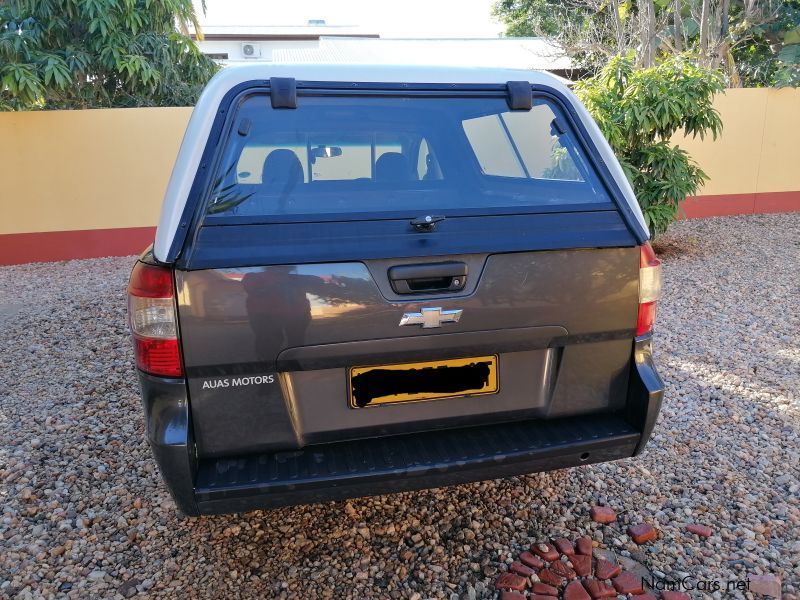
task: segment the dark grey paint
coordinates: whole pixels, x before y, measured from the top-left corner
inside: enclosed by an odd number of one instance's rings
[[[186,386],[182,380],[163,378],[146,374],[139,371],[139,378],[141,395],[145,416],[146,436],[158,466],[179,509],[186,514],[198,514],[194,494],[194,474],[197,468],[194,440],[192,434]]]
[[[571,344],[564,347],[559,368],[559,375],[547,416],[552,417],[619,409],[625,405],[630,365],[631,339],[624,339],[590,343]]]
[[[541,326],[454,333],[435,333],[436,329],[425,330],[419,336],[403,338],[387,338],[288,348],[279,354],[277,364],[278,371],[303,371],[341,367],[349,367],[355,364],[363,366],[454,358],[465,358],[493,354],[500,354],[558,347],[569,337],[565,328],[557,326]]]
[[[414,260],[410,260],[406,258],[378,259],[365,261],[366,266],[373,280],[386,300],[393,302],[427,301],[431,297],[431,293],[409,294],[398,294],[392,288],[388,274],[391,267],[413,264],[419,264],[442,263],[442,258],[433,256]],[[470,296],[475,291],[487,258],[486,254],[461,254],[448,256],[448,261],[463,263],[467,268],[466,284],[463,289],[457,292],[448,294],[449,298],[460,298]]]
[[[641,437],[633,456],[638,456],[643,452],[655,426],[660,410],[664,394],[664,383],[656,370],[652,352],[652,333],[636,339],[634,351],[631,380],[626,407],[628,421],[641,430]]]
[[[184,381],[153,377],[139,373],[149,441],[160,470],[179,508],[186,514],[214,514],[301,503],[316,502],[454,484],[617,459],[641,453],[651,434],[663,396],[663,383],[654,368],[649,334],[635,342],[625,411],[547,420],[516,420],[512,423],[438,431],[431,434],[404,435],[312,446],[295,451],[196,460]]]
[[[289,384],[291,402],[296,412],[298,432],[305,437],[300,442],[313,444],[378,435],[385,435],[447,427],[460,427],[486,421],[486,414],[491,412],[493,421],[544,417],[554,381],[558,350],[550,349],[503,354],[498,370],[500,385],[498,393],[430,401],[384,405],[360,409],[352,409],[341,398],[347,398],[347,369],[342,368],[292,372],[285,375]]]
[[[327,263],[176,272],[182,342],[187,371],[194,429],[201,457],[299,447],[306,440],[329,439],[338,428],[344,436],[374,436],[407,425],[405,431],[443,427],[461,415],[460,407],[483,422],[501,421],[524,414],[559,415],[579,414],[619,407],[624,401],[637,310],[639,253],[637,247],[512,253],[487,256],[474,291],[465,295],[426,295],[425,300],[387,300],[378,263]],[[567,333],[547,340],[560,358],[551,372],[545,363],[552,353],[529,351],[524,366],[536,382],[548,371],[546,383],[530,385],[522,379],[502,380],[498,402],[472,406],[470,398],[367,409],[357,417],[347,406],[345,366],[323,373],[295,372],[279,378],[280,383],[203,390],[203,383],[216,377],[276,373],[278,357],[287,349],[314,346],[324,360],[326,347],[341,360],[341,344],[369,340],[402,340],[407,352],[403,361],[425,360],[432,336],[462,333],[485,334],[484,354],[502,343],[496,332],[522,327],[555,327]],[[434,330],[398,326],[402,313],[433,306],[464,311],[460,322]],[[501,375],[507,362],[520,360],[500,351]],[[458,356],[461,346],[453,338],[452,353]],[[459,258],[479,263],[484,255]],[[422,257],[402,261],[409,264],[430,260]]]
[[[312,446],[296,451],[201,460],[197,470],[195,493],[199,510],[203,515],[303,503],[319,502],[472,482],[624,458],[632,454],[640,437],[638,430],[618,415],[605,414],[550,420],[532,420],[407,435],[391,436]]]

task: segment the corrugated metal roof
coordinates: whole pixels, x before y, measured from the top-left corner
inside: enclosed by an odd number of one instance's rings
[[[345,25],[267,25],[204,25],[200,28],[204,36],[212,38],[216,36],[241,37],[244,41],[249,37],[273,36],[277,37],[286,36],[304,36],[317,37],[334,35],[351,36],[357,36],[364,35],[377,36],[377,33],[364,30],[361,26]]]
[[[272,58],[274,62],[296,63],[301,62],[324,63],[371,64],[443,65],[541,70],[568,70],[572,68],[572,61],[557,44],[542,38],[447,39],[386,39],[330,38],[322,37],[318,48],[286,48],[273,50]]]

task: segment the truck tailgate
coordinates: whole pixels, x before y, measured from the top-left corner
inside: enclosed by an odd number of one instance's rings
[[[620,409],[624,403],[638,300],[638,249],[634,247],[451,256],[447,258],[475,265],[473,281],[461,294],[429,302],[418,297],[410,301],[391,296],[385,260],[178,271],[179,309],[183,353],[188,377],[193,425],[200,455],[206,456],[294,448],[316,443],[523,418],[547,418]],[[489,395],[470,395],[426,402],[401,403],[365,409],[353,408],[348,400],[350,368],[496,355],[500,389]],[[442,310],[463,310],[460,321],[432,329],[398,326],[403,315],[434,305]],[[407,261],[416,263],[433,260],[429,257]]]

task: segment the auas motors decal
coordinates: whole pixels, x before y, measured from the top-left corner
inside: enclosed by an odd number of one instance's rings
[[[202,390],[245,386],[252,385],[272,384],[275,380],[275,374],[251,376],[244,377],[222,378],[203,381]]]

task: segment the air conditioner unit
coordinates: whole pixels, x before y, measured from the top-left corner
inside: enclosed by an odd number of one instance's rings
[[[242,50],[242,54],[244,58],[259,58],[261,55],[261,48],[260,44],[246,42],[241,45]]]

